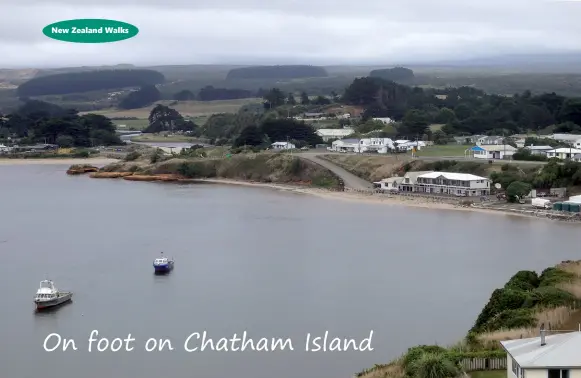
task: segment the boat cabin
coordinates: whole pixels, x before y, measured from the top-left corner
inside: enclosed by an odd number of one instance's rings
[[[168,258],[157,258],[156,260],[155,258],[154,264],[159,265],[168,264]]]
[[[47,300],[54,299],[58,296],[58,292],[54,286],[53,282],[49,280],[45,280],[40,282],[40,286],[36,294],[36,299],[43,300]]]

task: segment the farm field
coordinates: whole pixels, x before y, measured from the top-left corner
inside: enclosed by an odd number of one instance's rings
[[[247,99],[226,100],[212,101],[161,101],[156,103],[172,107],[185,117],[189,116],[192,117],[207,116],[218,113],[236,113],[242,106],[250,104],[259,104],[264,100],[257,98],[249,98]],[[148,118],[151,110],[155,105],[143,108],[126,110],[113,108],[82,113],[89,113],[100,114],[109,117],[134,117],[144,120]]]
[[[470,145],[464,145],[450,144],[448,145],[436,145],[423,148],[417,152],[417,157],[435,157],[439,156],[446,157],[454,156],[463,157],[465,156],[465,151],[474,146]]]

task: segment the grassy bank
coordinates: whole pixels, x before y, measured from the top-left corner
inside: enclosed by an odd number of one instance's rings
[[[337,165],[351,173],[366,180],[371,182],[380,180],[384,178],[389,177],[403,165],[412,159],[408,156],[403,154],[386,156],[374,155],[348,155],[330,154],[319,156],[321,159],[329,161]]]
[[[95,177],[115,176],[106,173],[123,172],[129,172],[136,176],[149,176],[170,175],[187,179],[219,178],[270,183],[279,183],[310,186],[322,188],[335,189],[340,188],[340,181],[333,173],[318,165],[288,154],[274,153],[253,153],[233,155],[229,157],[206,157],[202,158],[182,157],[163,157],[157,152],[150,155],[135,153],[128,157],[128,161],[111,164],[102,168]]]
[[[186,136],[180,135],[173,135],[169,136],[161,134],[143,134],[138,136],[132,137],[130,140],[133,142],[165,142],[172,143],[170,142],[183,143],[195,143],[199,141],[198,139]]]
[[[463,369],[462,361],[466,359],[481,358],[505,358],[506,354],[501,347],[499,341],[539,336],[539,326],[543,323],[552,330],[569,331],[577,330],[581,317],[581,261],[565,261],[538,274],[532,271],[519,271],[501,288],[495,290],[477,318],[474,325],[465,338],[453,346],[446,348],[435,345],[424,345],[411,348],[401,357],[388,364],[379,364],[358,374],[359,377],[369,378],[392,377],[396,378],[415,377],[425,378],[431,376],[428,372],[437,369],[447,373],[439,376],[457,376]],[[474,378],[505,378],[506,369],[487,372],[466,372]]]

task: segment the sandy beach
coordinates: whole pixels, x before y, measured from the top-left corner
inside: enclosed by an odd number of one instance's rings
[[[97,157],[99,158],[62,158],[64,159],[56,158],[36,159],[32,158],[28,159],[4,159],[0,158],[0,165],[50,165],[61,164],[65,165],[82,164],[88,164],[96,166],[102,166],[119,161],[117,159],[107,158]]]
[[[267,188],[296,193],[302,194],[313,195],[322,198],[336,200],[353,201],[396,206],[402,206],[438,210],[445,210],[464,211],[511,216],[527,217],[538,219],[544,219],[529,214],[511,213],[500,211],[471,207],[463,207],[449,203],[429,201],[423,198],[417,198],[406,196],[368,195],[363,193],[331,191],[324,189],[300,187],[281,184],[275,184],[252,182],[224,179],[201,179],[196,181],[219,184],[236,185]]]

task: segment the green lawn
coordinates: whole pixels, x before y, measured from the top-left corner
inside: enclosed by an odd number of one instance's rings
[[[422,156],[452,156],[465,157],[465,150],[474,146],[470,145],[463,145],[451,144],[449,145],[437,145],[425,147],[424,146],[421,150],[417,151],[417,156],[421,157]]]
[[[138,119],[136,120],[112,120],[112,122],[116,125],[119,130],[142,130],[148,126],[150,122],[146,119]],[[125,127],[120,127],[121,125],[125,125]]]
[[[470,372],[469,375],[473,378],[507,378],[507,374],[506,370],[493,370],[489,371],[478,371]]]

